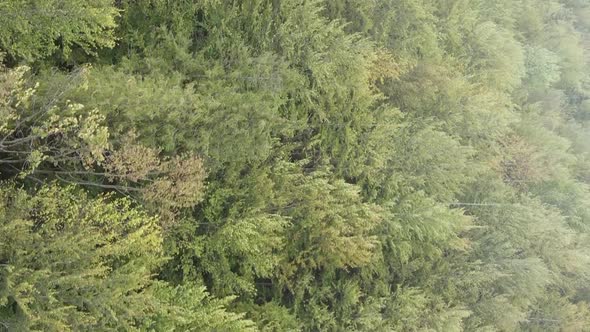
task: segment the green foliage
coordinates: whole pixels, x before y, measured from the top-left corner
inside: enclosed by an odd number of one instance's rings
[[[1,195],[1,217],[0,230],[3,235],[0,251],[0,323],[7,330],[63,331],[92,329],[115,331],[123,329],[130,331],[156,330],[209,331],[223,330],[232,331],[254,331],[253,323],[225,309],[231,298],[221,300],[210,297],[202,286],[188,285],[173,287],[153,278],[165,262],[162,233],[156,219],[132,207],[128,199],[114,199],[109,195],[91,198],[85,193],[71,187],[47,186],[32,195],[5,182]]]
[[[561,73],[559,64],[560,62],[560,58],[552,52],[543,48],[527,48],[526,59],[525,63],[526,67],[526,85],[532,88],[547,88],[558,81],[559,81]]]
[[[95,0],[91,1],[77,0],[60,1],[56,0],[41,1],[15,0],[1,2],[0,9],[3,14],[0,19],[1,30],[0,35],[0,50],[7,53],[14,61],[23,59],[28,61],[32,61],[53,55],[66,59],[71,58],[73,52],[79,50],[88,54],[96,54],[96,50],[105,47],[113,47],[115,43],[114,29],[116,25],[115,21],[118,15],[118,11],[110,0]]]
[[[157,303],[150,293],[151,276],[164,261],[161,235],[155,219],[130,208],[130,201],[122,199],[109,202],[109,196],[92,199],[72,188],[64,188],[55,186],[45,187],[33,196],[4,183],[1,198],[1,231],[3,235],[0,254],[2,265],[1,274],[0,303],[2,324],[9,330],[25,329],[51,331],[90,329],[113,330],[120,328],[137,331],[137,322],[152,311],[158,310]]]
[[[159,284],[155,286],[154,293],[157,298],[161,302],[160,306],[167,309],[161,311],[142,326],[142,330],[159,331],[225,331],[246,332],[257,331],[252,321],[243,319],[244,314],[236,314],[225,310],[225,306],[229,304],[233,298],[217,299],[213,298],[206,292],[205,287],[189,284],[173,287]]]
[[[512,37],[511,32],[502,28],[491,22],[483,22],[474,28],[471,44],[472,48],[471,60],[468,68],[468,72],[476,77],[476,81],[485,84],[491,88],[503,91],[511,91],[518,87],[524,74],[524,53],[521,45]]]
[[[277,0],[187,1],[151,0],[36,1],[14,0],[0,3],[0,181],[0,330],[283,331],[584,331],[590,323],[588,234],[590,230],[590,77],[586,71],[590,25],[590,4],[581,0],[381,0]]]

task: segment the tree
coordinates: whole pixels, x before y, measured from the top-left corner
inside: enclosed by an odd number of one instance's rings
[[[3,236],[0,252],[1,267],[0,308],[2,325],[8,330],[24,329],[54,331],[89,329],[115,330],[121,328],[138,331],[138,323],[159,310],[156,300],[149,289],[153,283],[152,276],[165,260],[159,228],[155,219],[131,207],[129,201],[124,199],[113,200],[108,195],[94,199],[71,187],[66,188],[53,185],[41,188],[36,194],[30,195],[8,183],[4,183],[1,195],[1,229]]]
[[[87,54],[96,54],[96,50],[105,47],[112,47],[115,43],[114,29],[116,25],[115,20],[119,14],[112,1],[106,0],[95,0],[91,1],[75,0],[60,1],[52,0],[40,2],[36,1],[18,0],[14,1],[5,1],[0,4],[0,10],[3,14],[0,20],[1,31],[0,36],[0,50],[7,53],[10,61],[15,62],[22,60],[32,61],[55,55],[63,60],[71,59],[74,51],[80,51]]]
[[[275,0],[189,1],[149,0],[39,1],[17,0],[0,3],[0,50],[6,54],[0,73],[0,209],[0,231],[11,237],[0,243],[0,322],[20,329],[71,330],[386,331],[578,331],[589,325],[590,143],[590,76],[585,66],[590,37],[587,0],[378,0]]]
[[[21,67],[17,69],[2,72],[0,78],[3,90],[2,99],[2,110],[6,117],[0,132],[3,136],[0,142],[0,164],[4,166],[1,170],[8,177],[20,177],[42,182],[38,177],[53,177],[63,182],[107,189],[112,189],[127,193],[138,194],[148,202],[157,203],[162,213],[173,213],[175,209],[193,206],[201,200],[205,172],[201,159],[192,154],[185,154],[172,157],[161,157],[158,150],[137,144],[132,134],[121,137],[121,141],[113,144],[109,137],[109,130],[104,124],[106,118],[95,109],[88,110],[85,106],[68,100],[64,102],[55,97],[51,100],[39,103],[35,98],[37,85],[27,88],[25,76],[29,68]],[[79,72],[66,76],[73,81],[78,80],[84,81],[85,70],[83,67]],[[57,91],[57,97],[67,91]]]

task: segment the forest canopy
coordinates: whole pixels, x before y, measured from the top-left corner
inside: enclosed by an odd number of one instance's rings
[[[590,0],[0,0],[0,331],[590,331]]]

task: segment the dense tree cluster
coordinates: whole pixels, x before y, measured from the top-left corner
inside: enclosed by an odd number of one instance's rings
[[[590,70],[590,0],[1,0],[0,9],[0,331],[590,331]]]

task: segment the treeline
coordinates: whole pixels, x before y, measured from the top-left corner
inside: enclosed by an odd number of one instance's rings
[[[590,49],[590,0],[1,0],[0,11],[0,331],[590,331]]]

